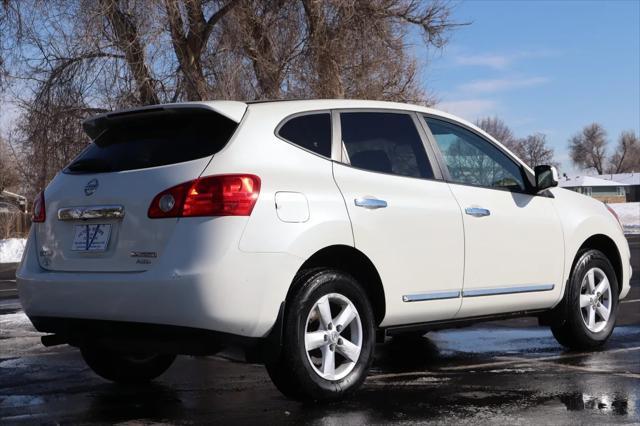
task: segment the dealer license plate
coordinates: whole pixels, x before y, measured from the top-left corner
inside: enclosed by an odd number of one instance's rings
[[[86,225],[75,225],[74,230],[75,232],[72,247],[72,251],[98,252],[106,250],[108,245],[111,231],[111,224],[88,224]]]

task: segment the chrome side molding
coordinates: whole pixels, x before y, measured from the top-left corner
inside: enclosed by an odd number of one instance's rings
[[[412,302],[427,301],[459,298],[460,296],[465,297],[475,297],[501,295],[536,292],[550,291],[555,288],[555,284],[542,284],[540,285],[530,285],[514,287],[506,287],[468,290],[460,292],[458,291],[444,291],[427,293],[404,295],[402,297],[403,302]]]
[[[101,206],[83,206],[63,208],[58,210],[58,220],[64,221],[75,220],[102,219],[122,219],[125,214],[124,206],[120,205],[105,205]]]
[[[431,300],[454,299],[460,297],[460,291],[441,291],[443,292],[438,292],[418,294],[403,295],[402,298],[403,302],[408,302],[427,301]]]
[[[462,295],[465,297],[475,297],[499,295],[515,294],[522,293],[537,292],[550,291],[555,288],[554,284],[543,284],[539,285],[530,285],[514,287],[490,288],[484,289],[464,290]]]

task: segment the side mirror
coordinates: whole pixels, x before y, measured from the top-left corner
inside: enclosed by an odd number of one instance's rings
[[[539,192],[552,187],[557,187],[559,179],[557,170],[554,166],[546,165],[539,165],[534,168],[535,174],[536,187],[536,191]]]

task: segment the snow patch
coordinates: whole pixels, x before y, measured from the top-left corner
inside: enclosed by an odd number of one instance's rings
[[[640,202],[632,202],[628,203],[612,203],[607,205],[617,213],[623,226],[625,233],[634,234],[640,233]]]
[[[0,263],[17,263],[21,261],[22,255],[24,251],[26,243],[26,239],[20,238],[9,238],[0,240]]]
[[[31,322],[27,316],[22,312],[18,312],[18,313],[2,315],[0,317],[0,324],[3,330],[7,330],[10,328],[17,328],[31,325]]]

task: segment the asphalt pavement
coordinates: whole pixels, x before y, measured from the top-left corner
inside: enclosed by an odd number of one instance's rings
[[[409,341],[398,339],[377,346],[374,366],[361,391],[352,398],[328,404],[299,403],[286,399],[275,389],[262,366],[236,363],[220,357],[179,357],[167,373],[149,386],[118,386],[100,379],[85,366],[77,350],[64,346],[44,349],[15,297],[0,298],[0,424],[114,424],[320,424],[412,424],[425,422],[451,424],[525,424],[640,423],[640,283],[635,275],[631,294],[620,306],[617,326],[609,342],[599,350],[591,352],[570,352],[558,345],[547,328],[538,327],[532,318],[480,324],[469,328],[430,333],[420,339]],[[640,272],[640,247],[635,246],[634,267]]]

